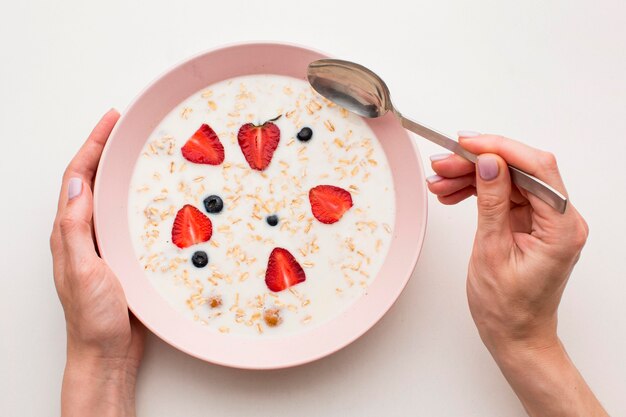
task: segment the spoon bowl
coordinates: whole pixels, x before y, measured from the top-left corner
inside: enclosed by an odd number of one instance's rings
[[[381,117],[389,111],[393,110],[388,87],[380,77],[366,67],[347,61],[332,59],[321,59],[309,64],[307,76],[309,82],[317,92],[339,105],[363,117],[370,118]]]

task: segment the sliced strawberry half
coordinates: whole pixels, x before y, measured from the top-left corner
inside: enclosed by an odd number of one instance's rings
[[[336,222],[341,219],[345,212],[349,210],[353,205],[351,194],[342,188],[330,185],[320,185],[313,188],[309,191],[309,199],[314,217],[321,222],[327,224],[331,224]]]
[[[180,248],[186,248],[192,245],[208,241],[212,235],[212,224],[210,219],[194,206],[187,204],[179,210],[175,218],[172,230],[172,242]]]
[[[272,122],[276,120],[281,116],[278,117],[259,125],[251,123],[244,124],[238,131],[238,142],[243,154],[249,165],[253,169],[262,171],[268,167],[271,161],[280,139],[280,130],[277,125]]]
[[[224,148],[217,135],[213,129],[208,124],[202,124],[198,130],[187,141],[181,150],[184,158],[191,162],[199,164],[220,165],[224,160]]]
[[[280,292],[299,283],[304,282],[306,278],[304,271],[300,265],[289,251],[278,247],[273,249],[270,255],[266,272],[265,279],[266,284],[269,289],[274,292]]]

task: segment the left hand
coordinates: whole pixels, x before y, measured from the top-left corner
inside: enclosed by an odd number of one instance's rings
[[[92,217],[93,203],[92,186],[102,151],[111,131],[119,118],[117,111],[112,110],[105,114],[67,168],[64,177],[58,204],[58,210],[50,240],[56,289],[64,309],[67,331],[67,363],[63,386],[62,401],[63,415],[79,415],[87,409],[91,415],[105,415],[94,411],[94,404],[80,404],[91,398],[102,405],[105,396],[110,400],[105,413],[112,413],[111,402],[120,408],[120,412],[112,415],[133,415],[135,377],[143,354],[144,329],[129,312],[123,290],[117,278],[97,252],[94,243]]]

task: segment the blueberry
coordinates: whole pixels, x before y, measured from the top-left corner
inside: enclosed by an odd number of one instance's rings
[[[275,226],[278,224],[279,220],[277,215],[269,215],[271,216],[267,216],[266,221],[270,226]]]
[[[207,253],[203,251],[197,251],[193,254],[192,259],[192,261],[193,265],[199,268],[201,268],[205,267],[208,263],[209,258],[208,257]]]
[[[297,134],[297,139],[304,142],[308,141],[312,138],[313,134],[312,129],[308,127],[303,127]]]
[[[223,201],[219,196],[215,195],[211,195],[204,199],[204,206],[207,212],[210,213],[218,213],[222,211],[223,207],[224,206]]]

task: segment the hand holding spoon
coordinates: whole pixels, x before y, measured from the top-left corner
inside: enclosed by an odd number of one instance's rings
[[[463,157],[476,164],[477,156],[467,151],[456,141],[438,132],[405,117],[393,106],[388,88],[384,81],[369,69],[358,64],[347,61],[332,59],[320,59],[309,64],[307,77],[309,82],[318,93],[335,103],[363,117],[370,118],[379,118],[391,110],[399,120],[403,127]],[[509,165],[510,172],[512,181],[521,188],[535,195],[561,213],[565,213],[568,199],[546,183],[519,169]]]

